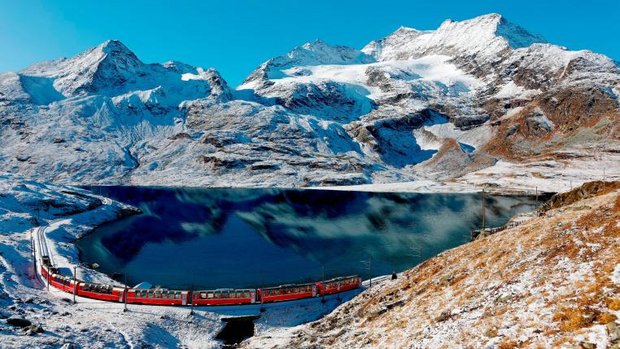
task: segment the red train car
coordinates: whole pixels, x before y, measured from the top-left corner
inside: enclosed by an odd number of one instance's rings
[[[255,289],[218,289],[214,290],[208,290],[192,291],[192,301],[194,305],[228,305],[251,304],[256,302],[257,296],[256,298],[257,293]]]
[[[344,277],[340,277],[332,279],[325,281],[317,282],[317,285],[320,295],[326,295],[338,293],[356,289],[360,287],[362,281],[360,277],[356,276],[348,276]]]
[[[63,275],[54,273],[49,276],[47,276],[51,286],[53,286],[61,290],[69,293],[73,293],[74,291],[74,286],[76,282],[74,282],[73,278]]]
[[[77,295],[83,297],[101,300],[105,301],[124,302],[124,288],[120,287],[116,287],[111,285],[99,284],[91,283],[79,282],[77,288]]]
[[[309,284],[304,284],[284,285],[276,287],[264,288],[256,290],[262,303],[276,302],[294,300],[315,297],[317,294],[317,288],[316,284],[307,283]]]
[[[40,270],[42,276],[45,281],[48,282],[48,280],[51,274],[48,271],[48,267],[45,265],[41,265]]]
[[[129,289],[127,292],[127,303],[137,304],[158,305],[187,305],[189,300],[189,291],[159,289]]]

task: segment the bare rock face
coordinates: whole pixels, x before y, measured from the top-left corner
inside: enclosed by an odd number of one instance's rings
[[[452,178],[457,177],[467,172],[467,168],[474,162],[473,156],[464,149],[463,146],[453,139],[445,139],[442,145],[433,158],[425,162],[420,165],[421,171],[447,178]]]
[[[571,89],[563,89],[545,92],[519,107],[518,111],[510,118],[496,121],[496,134],[484,148],[488,153],[509,158],[518,159],[527,157],[533,154],[549,154],[578,145],[599,144],[608,140],[610,145],[616,144],[620,139],[617,122],[620,117],[620,111],[617,100],[595,87],[587,88],[575,87]]]
[[[424,31],[402,27],[387,37],[373,41],[360,50],[315,40],[262,63],[237,89],[231,89],[219,72],[172,61],[160,64],[144,63],[120,41],[107,41],[74,57],[36,64],[20,72],[0,74],[0,163],[5,171],[56,182],[88,184],[169,184],[235,186],[283,186],[326,185],[414,179],[421,177],[447,178],[503,160],[517,162],[537,157],[556,157],[579,148],[620,149],[619,123],[620,69],[612,59],[589,51],[571,51],[548,43],[496,13],[458,22],[447,20],[436,30]]]

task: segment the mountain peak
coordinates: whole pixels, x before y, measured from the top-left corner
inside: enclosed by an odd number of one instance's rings
[[[130,50],[121,41],[113,39],[111,40],[107,40],[97,46],[97,50],[98,49],[105,53],[116,53],[121,52],[134,53]]]
[[[55,88],[65,96],[93,93],[108,89],[113,89],[135,79],[145,66],[131,50],[118,40],[107,40],[99,45],[83,52],[73,57],[36,64],[22,71],[24,75],[44,77],[53,79]]]
[[[425,31],[420,31],[410,28],[402,27],[387,37],[370,43],[361,50],[379,60],[399,60],[417,57],[427,54],[460,55],[473,55],[494,56],[505,50],[526,47],[532,44],[545,42],[542,37],[531,34],[521,27],[510,22],[500,14],[492,13],[461,21],[445,20],[437,30]]]
[[[414,28],[404,26],[400,26],[393,34],[400,33],[402,34],[407,33],[412,33],[419,32],[421,31]]]
[[[143,64],[135,54],[133,51],[132,51],[119,40],[107,40],[96,47],[76,57],[76,59],[83,58],[99,61],[107,60],[114,64],[138,66]]]
[[[248,77],[239,88],[254,88],[253,82],[277,78],[281,78],[285,76],[284,70],[296,66],[335,65],[343,65],[375,62],[373,58],[358,50],[350,47],[338,45],[331,45],[320,39],[315,40],[296,47],[284,55],[275,57],[263,63],[253,72]]]
[[[326,43],[326,42],[319,38],[318,38],[314,40],[306,43],[301,46],[301,48],[312,50],[313,49],[319,48],[323,48],[330,45]]]

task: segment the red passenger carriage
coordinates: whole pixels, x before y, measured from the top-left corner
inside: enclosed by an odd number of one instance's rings
[[[317,294],[317,288],[316,284],[309,283],[307,284],[302,284],[284,285],[276,287],[264,288],[257,290],[259,297],[263,303],[286,301],[300,299],[315,297]]]
[[[127,292],[127,303],[137,304],[158,305],[188,305],[189,291],[174,290],[170,290],[159,288],[154,289],[129,289]]]
[[[347,276],[345,277],[339,277],[325,281],[317,282],[318,289],[320,295],[326,295],[338,293],[347,291],[359,288],[361,285],[361,278],[357,276]]]
[[[250,304],[255,303],[257,298],[255,289],[219,289],[215,290],[210,290],[192,291],[192,301],[194,305],[229,305]]]
[[[83,297],[107,301],[124,302],[124,288],[110,285],[79,282],[77,289],[77,295]]]

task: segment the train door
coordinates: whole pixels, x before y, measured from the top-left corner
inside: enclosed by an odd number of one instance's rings
[[[250,303],[254,304],[256,301],[256,291],[251,291],[250,294]]]
[[[187,301],[188,293],[186,292],[182,292],[181,295],[182,305],[187,305]]]
[[[317,295],[317,288],[316,284],[314,285],[312,285],[312,297],[316,297]]]

